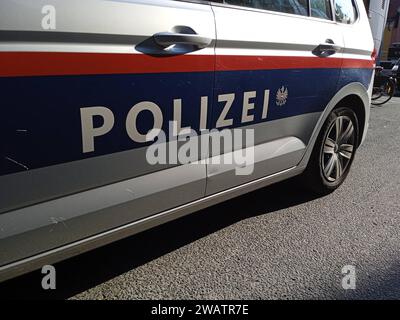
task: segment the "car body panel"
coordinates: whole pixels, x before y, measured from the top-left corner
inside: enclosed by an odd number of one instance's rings
[[[368,126],[374,61],[371,57],[373,42],[362,0],[357,0],[359,17],[354,26],[313,18],[200,1],[146,0],[107,1],[91,0],[83,2],[75,0],[2,1],[0,13],[0,85],[3,91],[2,117],[7,120],[2,129],[0,181],[0,281],[103,245],[239,195],[302,173],[306,168],[319,133],[330,112],[344,99],[350,96],[357,97],[364,111],[363,140]],[[168,121],[178,119],[182,127],[189,126],[199,134],[205,129],[253,130],[255,163],[253,174],[240,176],[235,174],[238,165],[200,161],[213,159],[245,150],[234,147],[199,155],[195,162],[188,164],[150,164],[146,156],[151,142],[134,141],[129,133],[129,113],[143,102],[157,105],[161,110],[163,131],[170,133]],[[190,46],[173,46],[171,52],[155,44],[153,35],[159,32],[194,32],[211,39],[208,47],[201,49]],[[112,129],[90,141],[84,133],[87,123],[81,115],[98,107],[108,108],[108,115],[89,118],[89,124],[99,128],[114,119]],[[59,13],[56,31],[43,31],[39,22],[43,15],[40,9],[47,5],[54,5]],[[312,51],[329,37],[342,48],[334,56],[319,58]],[[222,127],[219,122],[226,94],[235,97],[226,118],[233,121]],[[156,118],[144,112],[137,126],[141,133],[150,129]],[[247,97],[254,106],[248,113],[251,118],[242,117]],[[168,134],[165,143],[169,148],[173,142]],[[147,19],[150,15],[164,18]]]
[[[146,143],[136,143],[127,133],[127,116],[135,104],[145,101],[157,104],[163,115],[163,130],[168,133],[168,120],[173,118],[173,101],[177,98],[183,99],[184,107],[192,96],[212,95],[214,74],[214,44],[201,50],[188,49],[186,54],[167,53],[150,41],[153,34],[189,25],[202,35],[215,39],[214,17],[210,6],[184,2],[158,1],[72,1],[6,1],[1,3],[0,22],[0,85],[3,91],[2,99],[6,104],[2,109],[2,117],[8,120],[0,130],[5,143],[1,143],[0,180],[0,213],[131,178],[150,174],[174,166],[174,164],[149,164],[146,159]],[[93,150],[84,151],[82,110],[96,107],[106,108],[113,117],[113,126],[109,133],[95,139]],[[158,200],[165,202],[162,198],[170,199],[169,208],[204,196],[205,175],[200,181],[194,182],[193,194],[179,202],[167,195],[158,194]],[[53,5],[57,11],[57,30],[44,31],[41,27],[42,7]],[[138,131],[145,130],[153,123],[152,114],[143,114],[138,120]],[[189,121],[198,116],[194,105],[185,115]],[[92,117],[94,127],[101,125],[101,117]],[[151,13],[161,18],[155,21],[143,18]],[[205,165],[199,166],[199,173],[205,173]]]

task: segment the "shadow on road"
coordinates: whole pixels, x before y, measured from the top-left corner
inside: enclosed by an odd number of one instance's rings
[[[0,285],[0,299],[65,299],[102,283],[192,242],[242,220],[297,205],[315,199],[314,195],[307,191],[292,180],[289,180],[242,196],[206,209],[133,236],[81,255],[56,264],[57,276],[57,290],[44,291],[41,287],[42,274],[38,271],[7,281]]]

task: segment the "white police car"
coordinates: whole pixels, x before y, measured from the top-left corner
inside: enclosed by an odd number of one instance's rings
[[[366,135],[374,64],[374,46],[367,17],[362,0],[221,0],[217,1],[131,0],[1,0],[0,5],[0,86],[1,90],[0,195],[0,281],[119,239],[216,203],[302,173],[307,184],[321,194],[336,189],[346,177],[357,149]],[[207,131],[248,132],[252,138],[252,145],[245,148],[232,144],[217,151],[198,153],[186,163],[175,161],[185,141],[172,138],[184,129],[190,130],[192,137]],[[252,163],[228,163],[210,160],[252,149]],[[149,151],[154,145],[154,139],[169,155],[165,162],[149,161]],[[238,174],[238,167],[252,166],[245,174]],[[210,134],[195,141],[210,141]]]

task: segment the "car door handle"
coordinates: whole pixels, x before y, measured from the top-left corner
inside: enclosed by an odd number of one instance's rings
[[[178,44],[198,46],[196,47],[200,48],[204,48],[211,44],[212,39],[210,38],[195,34],[187,34],[179,33],[165,32],[161,32],[154,35],[153,37],[156,43],[162,47],[166,48],[172,45]]]
[[[319,45],[313,50],[313,54],[320,57],[327,57],[332,55],[338,52],[342,49],[342,47],[333,43],[323,43]]]

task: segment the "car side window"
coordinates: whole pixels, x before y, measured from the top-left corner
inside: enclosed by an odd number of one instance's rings
[[[308,16],[308,0],[225,0],[224,2],[227,4],[236,5],[240,6],[253,8],[267,10],[280,12],[300,15],[304,16]]]
[[[353,0],[335,0],[335,15],[336,21],[342,23],[346,24],[350,24],[354,23],[357,18],[357,11]]]
[[[311,16],[314,17],[323,19],[332,20],[332,12],[330,2],[330,0],[312,0],[310,1],[311,11]]]

